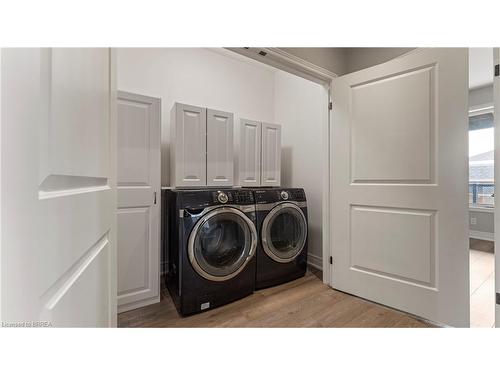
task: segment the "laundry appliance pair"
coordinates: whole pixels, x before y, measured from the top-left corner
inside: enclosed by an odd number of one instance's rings
[[[166,262],[165,277],[167,286],[178,311],[184,316],[226,304],[249,295],[255,290],[281,284],[303,276],[307,266],[307,204],[304,190],[296,188],[260,188],[256,189],[239,189],[163,190],[163,255]]]

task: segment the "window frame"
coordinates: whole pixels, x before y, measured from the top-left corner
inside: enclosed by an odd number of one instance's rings
[[[468,114],[468,119],[472,117],[485,114],[490,113],[494,116],[494,107],[492,103],[487,105],[476,106],[469,109]],[[476,205],[469,203],[469,210],[473,211],[475,210],[488,211],[493,212],[495,206],[495,202],[493,205]],[[472,130],[468,129],[468,133]],[[470,178],[468,183],[470,186]],[[493,185],[495,185],[495,181],[493,181]],[[467,167],[470,168],[470,163]],[[493,126],[494,129],[494,123]]]

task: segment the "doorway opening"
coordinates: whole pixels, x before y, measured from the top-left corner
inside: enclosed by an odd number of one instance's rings
[[[494,211],[495,201],[494,164],[494,130],[493,77],[493,48],[469,48],[469,55],[469,221],[469,250],[470,327],[495,327],[495,300]]]
[[[303,187],[307,196],[308,222],[308,263],[318,277],[324,262],[323,249],[329,247],[324,240],[327,235],[322,229],[330,226],[323,224],[328,217],[322,207],[328,207],[328,174],[329,84],[334,73],[320,71],[290,61],[277,50],[235,49],[165,48],[151,49],[117,48],[116,52],[117,64],[117,85],[122,118],[118,115],[118,129],[122,130],[118,145],[119,169],[127,173],[118,174],[118,197],[129,180],[135,183],[128,189],[142,190],[154,199],[145,202],[153,206],[157,201],[155,195],[143,187],[153,185],[146,178],[161,173],[161,183],[156,180],[158,190],[169,190],[179,185],[170,167],[176,163],[170,150],[184,146],[184,141],[173,137],[172,109],[182,103],[192,114],[205,113],[208,128],[209,108],[215,108],[232,116],[234,134],[220,136],[220,145],[234,144],[227,153],[229,162],[219,161],[231,183],[225,189],[249,187],[239,167],[243,165],[241,147],[243,142],[241,126],[247,121],[259,124],[281,124],[283,129],[277,137],[281,139],[279,169],[282,187]],[[121,205],[118,218],[118,312],[122,313],[169,299],[168,292],[162,293],[161,281],[169,268],[166,254],[158,255],[160,247],[158,236],[150,235],[151,241],[135,241],[153,227],[159,228],[160,213],[149,209],[150,216],[136,223],[134,217],[141,216],[130,202],[118,199]],[[194,181],[190,188],[206,189],[209,181],[203,158],[207,156],[207,152],[188,152],[200,167],[192,171],[189,180]],[[141,140],[148,131],[154,117],[161,132],[161,147],[158,136],[131,148],[129,140]],[[153,157],[146,156],[154,151],[155,156],[161,155],[161,168],[151,168],[149,175],[144,173]],[[193,131],[192,137],[204,137],[201,126]],[[156,115],[148,103],[158,102]],[[208,136],[196,143],[208,145]],[[144,156],[139,160],[135,153],[139,148]],[[163,228],[163,239],[168,237],[167,228]],[[119,321],[127,320],[126,315],[120,314]],[[127,126],[129,117],[136,126]],[[261,158],[254,166],[260,169]],[[158,194],[162,204],[167,200]],[[251,236],[238,236],[243,240]],[[287,70],[281,62],[287,62]],[[255,149],[254,145],[244,149]],[[157,265],[160,257],[161,268]]]

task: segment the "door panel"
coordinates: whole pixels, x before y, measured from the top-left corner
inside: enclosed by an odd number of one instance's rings
[[[118,177],[119,185],[126,186],[126,185],[145,186],[149,186],[150,160],[150,120],[150,102],[145,103],[134,101],[127,99],[119,100],[119,115],[122,120],[119,124],[118,131],[118,142],[120,146],[118,149]]]
[[[118,240],[118,312],[125,311],[159,301],[159,293],[160,213],[160,99],[120,91],[118,95]]]
[[[177,187],[206,186],[206,132],[207,130],[206,125],[207,113],[205,108],[198,107],[177,103],[176,102],[171,111],[171,184]]]
[[[7,49],[2,51],[2,159],[16,162],[2,165],[2,279],[2,320],[11,322],[28,321],[43,321],[55,326],[116,326],[116,281],[114,277],[116,242],[116,219],[115,215],[116,183],[113,165],[116,151],[112,140],[116,135],[116,127],[110,116],[113,112],[114,87],[112,54],[109,49]]]
[[[50,161],[50,173],[55,175],[74,176],[89,176],[96,177],[107,176],[109,165],[108,161],[109,133],[107,127],[109,119],[109,51],[105,49],[56,48],[51,51],[51,113],[49,145]],[[75,94],[75,88],[82,89],[81,93]],[[74,125],[68,128],[68,123]]]
[[[445,324],[457,326],[469,326],[467,156],[467,49],[420,49],[415,52],[386,63],[334,79],[332,86],[334,103],[333,116],[331,165],[332,169],[332,199],[331,203],[333,259],[332,272],[332,287]]]
[[[119,235],[118,240],[118,291],[119,295],[124,295],[144,290],[149,288],[149,258],[150,240],[149,236],[150,216],[149,207],[142,207],[138,208],[124,208],[118,210],[118,231]]]
[[[262,159],[261,180],[262,186],[280,186],[281,182],[281,125],[262,123]]]
[[[261,137],[262,127],[260,122],[242,119],[240,121],[240,133],[239,162],[240,167],[239,170],[239,184],[245,187],[260,186],[261,182]]]
[[[427,183],[431,182],[434,163],[432,156],[435,112],[434,114],[434,67],[426,67],[412,71],[352,86],[352,132],[351,136],[352,148],[352,182],[376,182]],[[380,96],[380,92],[384,92],[385,96]]]
[[[208,109],[207,112],[207,186],[232,186],[234,183],[233,143],[234,145],[233,132],[233,114],[225,112]]]
[[[399,280],[435,287],[435,269],[434,265],[435,254],[434,250],[435,212],[431,211],[393,209],[352,205],[351,210],[351,269],[362,271]]]

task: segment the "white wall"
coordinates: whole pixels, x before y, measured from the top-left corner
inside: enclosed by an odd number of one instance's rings
[[[339,75],[345,74],[348,70],[347,61],[347,48],[279,48],[281,49],[304,60],[305,60]]]
[[[174,102],[178,102],[231,112],[235,113],[235,124],[239,124],[239,117],[269,122],[274,121],[274,68],[270,68],[263,64],[223,50],[217,50],[197,48],[186,49],[162,48],[118,48],[117,53],[117,63],[118,71],[117,78],[119,91],[120,90],[161,98],[162,134],[162,186],[169,186],[169,162],[170,112]]]
[[[409,52],[415,48],[346,48],[347,62],[346,73],[357,71],[363,69],[386,62],[397,57]]]
[[[278,70],[275,77],[275,122],[282,124],[282,182],[283,186],[301,187],[305,189],[308,205],[309,235],[309,261],[318,267],[322,267],[322,199],[324,150],[323,145],[324,135],[324,126],[328,118],[328,112],[327,105],[328,101],[327,90],[320,85]]]
[[[311,261],[321,267],[322,237],[322,179],[323,125],[327,120],[327,91],[320,85],[270,67],[258,62],[231,52],[218,49],[176,49],[166,48],[124,49],[117,49],[118,89],[161,98],[162,112],[162,185],[169,186],[169,164],[170,110],[175,101],[193,105],[204,106],[235,113],[235,143],[238,144],[239,117],[260,121],[282,124],[283,163],[282,172],[282,186],[304,187],[307,195],[309,220]],[[238,147],[234,147],[237,156]]]
[[[480,107],[493,106],[493,85],[483,87],[469,90],[469,108],[472,109]]]

